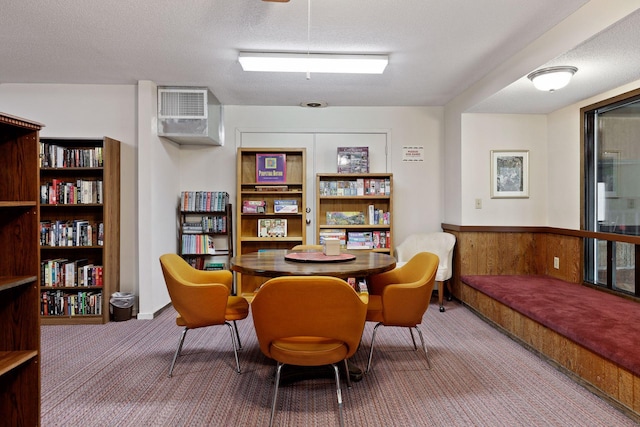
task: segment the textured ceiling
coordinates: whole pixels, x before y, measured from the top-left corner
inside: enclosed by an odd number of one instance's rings
[[[83,0],[3,0],[0,17],[0,83],[134,84],[140,80],[151,80],[159,85],[208,86],[224,105],[297,105],[305,101],[325,101],[331,106],[442,106],[579,9],[587,0],[400,0],[311,0],[311,25],[308,29],[308,0],[292,0],[288,3],[274,3],[257,0],[191,0],[183,2],[162,0],[111,1]],[[309,80],[304,74],[244,73],[237,62],[238,51],[251,51],[284,51],[350,53],[384,53],[390,55],[390,64],[383,75],[342,75],[312,74]],[[619,74],[601,76],[603,90],[640,78],[638,62],[640,17],[636,14],[601,44],[586,44],[551,62],[568,62],[581,68],[575,79],[586,77],[589,63],[617,64]],[[477,111],[499,111],[509,107],[522,109],[522,90],[532,93],[529,84],[522,79],[475,107]],[[557,108],[559,95],[553,103],[527,103],[534,112]],[[602,46],[619,47],[606,58],[601,55]]]

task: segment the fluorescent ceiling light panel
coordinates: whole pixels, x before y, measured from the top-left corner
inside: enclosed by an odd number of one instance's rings
[[[323,73],[349,73],[372,74],[382,74],[388,63],[388,55],[371,55],[359,54],[353,55],[297,53],[258,53],[240,52],[238,59],[244,71],[280,72]]]

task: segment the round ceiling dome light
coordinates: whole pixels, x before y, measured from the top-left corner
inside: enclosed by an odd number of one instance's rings
[[[566,86],[570,81],[573,75],[577,72],[578,68],[571,66],[559,66],[555,67],[549,67],[534,71],[527,76],[533,83],[537,90],[553,92]]]
[[[306,102],[302,102],[299,106],[310,108],[323,108],[328,106],[327,102],[323,101],[310,101]]]

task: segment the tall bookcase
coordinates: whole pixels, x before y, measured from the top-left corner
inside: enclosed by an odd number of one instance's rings
[[[40,187],[40,308],[42,324],[99,324],[109,321],[109,299],[112,293],[119,290],[120,226],[120,142],[106,137],[102,139],[42,139],[40,145],[39,183]]]
[[[40,124],[0,113],[0,408],[4,425],[38,425],[40,421],[40,327],[38,303],[38,143]]]
[[[239,148],[237,154],[237,211],[236,250],[238,254],[277,249],[289,249],[296,245],[306,243],[306,148]],[[264,155],[278,157],[284,155],[284,171],[277,169],[284,173],[281,180],[262,180],[257,177],[257,163]],[[257,277],[236,274],[236,291],[239,296],[244,292],[253,292],[265,279]],[[280,223],[286,219],[286,237],[281,233],[276,233],[271,237],[260,237],[264,234],[259,227],[259,221],[276,220]],[[276,212],[274,208],[276,201],[295,201],[296,211],[291,213],[292,209]],[[242,208],[248,205],[256,206],[254,202],[264,202],[264,210]]]
[[[232,206],[229,202],[229,196],[227,192],[213,191],[186,191],[181,193],[181,200],[179,210],[179,254],[195,268],[203,270],[220,269],[230,269],[230,259],[233,255],[233,237]]]
[[[344,249],[355,249],[363,237],[371,237],[372,244],[365,246],[367,250],[371,250],[393,254],[393,175],[389,173],[360,173],[354,174],[338,173],[316,174],[316,237],[318,242],[322,243],[324,237],[336,237],[341,233],[344,237]]]

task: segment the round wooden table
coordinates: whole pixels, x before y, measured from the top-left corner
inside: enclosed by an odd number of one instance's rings
[[[342,251],[342,253],[355,255],[355,259],[349,261],[329,262],[306,262],[292,261],[285,259],[286,255],[292,252],[287,250],[269,250],[262,252],[252,252],[233,257],[230,262],[232,270],[243,274],[266,277],[293,276],[305,276],[322,275],[342,278],[357,277],[365,277],[393,269],[396,264],[395,258],[387,254],[367,251]]]

